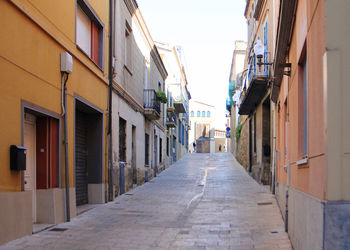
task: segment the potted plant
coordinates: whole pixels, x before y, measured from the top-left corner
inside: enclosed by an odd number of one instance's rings
[[[173,107],[168,107],[167,110],[169,112],[174,112],[175,108]]]
[[[165,92],[161,91],[157,91],[156,94],[157,98],[159,99],[161,103],[167,103],[167,98]]]

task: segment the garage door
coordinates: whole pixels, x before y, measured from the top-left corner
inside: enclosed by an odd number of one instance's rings
[[[76,201],[77,205],[82,205],[88,203],[88,182],[87,159],[87,118],[85,113],[78,111],[76,111],[76,118],[75,141],[75,172],[76,194]]]

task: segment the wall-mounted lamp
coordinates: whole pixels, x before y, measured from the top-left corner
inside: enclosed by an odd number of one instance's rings
[[[261,41],[262,40],[258,39],[255,44],[254,47],[254,52],[257,57],[258,61],[257,64],[259,67],[259,71],[262,65],[271,65],[274,63],[272,62],[262,62],[262,59],[264,55],[265,49],[264,51],[264,46]]]

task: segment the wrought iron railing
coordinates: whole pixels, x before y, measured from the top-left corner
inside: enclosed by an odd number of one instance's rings
[[[253,79],[260,78],[267,78],[267,79],[271,77],[271,67],[272,65],[270,61],[270,52],[265,52],[263,58],[259,59],[254,55],[251,57],[247,72],[248,80],[248,86],[245,87],[249,88],[250,83],[252,83]]]
[[[156,95],[156,91],[153,89],[145,89],[144,92],[144,108],[147,109],[153,109],[159,113],[160,115],[161,108],[160,104],[160,100],[158,99]]]
[[[175,110],[172,108],[168,108],[167,112],[167,116],[166,121],[168,123],[176,123],[176,120],[177,118]]]

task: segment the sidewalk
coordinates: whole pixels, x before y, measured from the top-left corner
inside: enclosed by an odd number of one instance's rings
[[[71,222],[58,225],[52,229],[14,241],[0,247],[0,249],[170,249],[292,249],[287,235],[284,231],[284,224],[275,199],[264,187],[257,184],[234,159],[229,153],[211,154],[187,154],[182,160],[163,172],[149,182],[119,197],[113,202],[99,206],[75,218]]]

